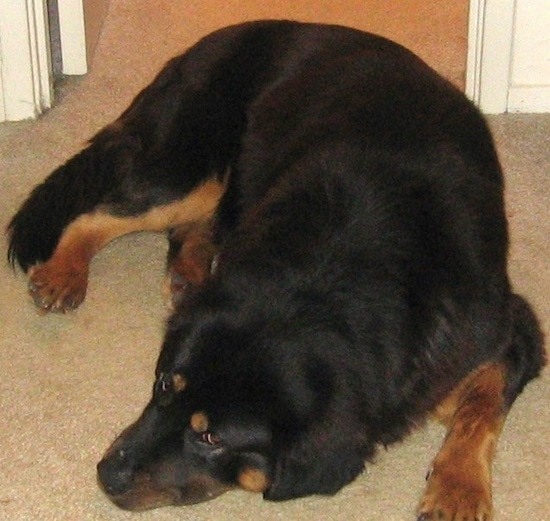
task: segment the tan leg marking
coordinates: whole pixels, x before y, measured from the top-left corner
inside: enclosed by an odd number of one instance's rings
[[[505,368],[499,364],[486,364],[465,378],[459,385],[434,411],[434,415],[449,428],[443,445],[433,462],[431,471],[427,479],[427,486],[418,508],[419,520],[466,521],[489,521],[493,519],[491,484],[491,469],[497,442],[506,417],[506,410],[503,395],[505,387]]]
[[[181,226],[171,233],[171,238],[176,244],[180,244],[179,249],[169,256],[164,289],[165,298],[169,307],[172,309],[190,287],[200,287],[211,274],[213,260],[218,250],[217,246],[212,241],[211,221],[204,221]]]
[[[162,232],[172,227],[195,220],[206,220],[210,218],[225,190],[225,184],[214,180],[209,180],[181,200],[154,208],[143,214],[131,217],[118,217],[100,210],[81,215],[66,227],[51,258],[45,263],[32,267],[29,271],[29,290],[37,306],[45,312],[52,311],[63,312],[77,307],[85,299],[90,262],[96,253],[114,239],[127,234],[140,231]]]

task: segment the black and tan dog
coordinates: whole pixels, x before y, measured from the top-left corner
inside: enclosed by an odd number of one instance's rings
[[[419,520],[492,520],[491,466],[497,440],[508,410],[527,382],[538,374],[545,360],[541,333],[528,302],[512,292],[507,274],[507,228],[503,204],[503,178],[491,136],[481,115],[463,95],[407,50],[382,38],[341,27],[267,21],[231,27],[212,34],[172,61],[115,122],[105,128],[80,152],[35,189],[10,223],[9,258],[29,273],[31,294],[39,307],[52,312],[78,307],[86,293],[89,263],[96,252],[115,237],[138,230],[169,231],[169,266],[175,286],[186,284],[168,324],[151,400],[138,420],[120,435],[98,465],[99,482],[115,504],[134,510],[206,500],[236,486],[263,494],[266,499],[281,500],[312,494],[332,494],[358,476],[377,447],[399,440],[431,414],[448,425],[448,435],[434,462],[417,513]]]

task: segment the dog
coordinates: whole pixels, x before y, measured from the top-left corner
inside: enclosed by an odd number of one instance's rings
[[[105,244],[124,234],[137,231],[167,232],[169,241],[167,269],[175,300],[156,369],[152,397],[139,418],[119,435],[97,466],[99,484],[113,502],[128,510],[197,503],[238,487],[275,501],[317,494],[333,495],[359,475],[380,446],[395,443],[432,416],[449,428],[443,445],[434,459],[416,512],[417,520],[492,520],[491,468],[497,440],[510,407],[525,385],[539,374],[546,360],[539,323],[529,303],[512,290],[507,273],[508,234],[503,199],[503,176],[492,138],[483,117],[463,94],[407,49],[378,36],[345,27],[284,21],[256,21],[218,30],[169,62],[117,120],[100,131],[87,146],[36,187],[9,223],[9,260],[29,274],[29,291],[40,310],[60,313],[76,308],[85,299],[90,261]]]

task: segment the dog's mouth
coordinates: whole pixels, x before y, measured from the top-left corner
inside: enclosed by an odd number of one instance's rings
[[[193,444],[192,439],[197,437],[196,433],[190,430],[187,436],[176,436],[164,439],[152,449],[148,449],[136,439],[140,433],[140,422],[138,421],[123,432],[113,443],[97,466],[97,476],[99,485],[113,503],[126,510],[141,511],[167,506],[189,505],[211,500],[227,491],[238,488],[257,493],[265,493],[271,485],[270,473],[266,456],[259,453],[247,451],[239,453],[218,446],[216,436],[208,432],[203,433],[198,439],[206,441]]]
[[[151,475],[145,472],[137,472],[129,489],[119,494],[110,493],[106,491],[99,477],[100,484],[110,500],[122,509],[133,511],[143,511],[168,506],[177,506],[190,505],[211,500],[227,491],[231,488],[205,476],[196,479],[181,487],[161,487],[152,479]]]
[[[184,474],[183,469],[174,458],[167,458],[146,468],[133,470],[125,465],[124,453],[108,450],[105,456],[97,466],[99,485],[113,503],[123,509],[134,511],[142,511],[167,506],[189,505],[210,500],[233,488],[232,486],[217,480],[208,474],[199,472],[186,465]]]

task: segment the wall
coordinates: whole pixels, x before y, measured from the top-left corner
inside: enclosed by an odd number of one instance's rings
[[[84,10],[85,27],[86,49],[87,61],[89,67],[91,65],[94,51],[97,44],[103,23],[107,12],[109,0],[84,0],[83,6]]]

